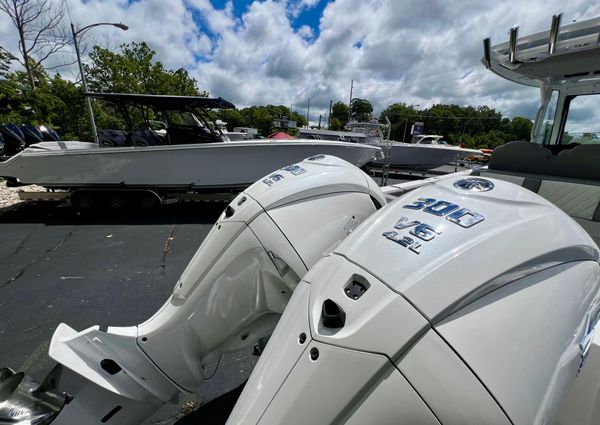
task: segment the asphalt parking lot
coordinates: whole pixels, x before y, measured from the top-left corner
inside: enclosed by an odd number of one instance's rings
[[[40,381],[54,364],[47,354],[50,339],[56,327],[63,321],[78,331],[94,325],[128,326],[140,323],[148,318],[166,301],[179,277],[226,204],[209,203],[166,205],[151,213],[122,215],[101,214],[91,217],[79,216],[71,207],[52,203],[23,203],[0,211],[0,365],[24,371]],[[215,377],[203,387],[202,401],[206,401],[240,384],[249,374],[256,359],[247,352],[239,352],[223,357]],[[75,390],[79,384],[76,380],[65,384]]]

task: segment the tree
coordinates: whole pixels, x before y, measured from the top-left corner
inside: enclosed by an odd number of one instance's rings
[[[390,137],[391,140],[400,141],[410,141],[410,129],[413,122],[420,120],[420,113],[414,106],[403,103],[396,103],[387,107],[381,114],[380,119],[384,121],[387,116],[391,124]]]
[[[329,129],[332,130],[342,130],[345,125],[348,121],[349,107],[344,103],[339,101],[333,104],[330,118]]]
[[[297,125],[297,127],[304,127],[308,125],[308,123],[305,116],[294,111],[295,112],[291,112],[288,116],[290,120],[292,120],[296,121]]]
[[[12,54],[0,46],[0,78],[5,79],[8,77],[10,66],[10,64],[15,58]]]
[[[247,126],[245,117],[239,110],[235,109],[220,109],[216,114],[216,118],[217,118],[227,123],[227,127],[228,131],[233,131],[233,128],[238,127],[243,127]]]
[[[271,133],[273,118],[266,107],[262,106],[253,106],[251,107],[242,109],[241,112],[244,116],[246,121],[250,127],[257,128],[260,133],[265,136]]]
[[[155,52],[144,42],[138,43],[134,42],[122,44],[119,52],[113,52],[96,45],[90,55],[91,65],[84,65],[88,84],[91,91],[102,92],[160,94],[198,96],[206,96],[207,92],[199,92],[196,80],[190,77],[187,71],[181,68],[174,71],[165,69],[162,63],[154,60]]]
[[[356,121],[361,122],[365,122],[369,121],[372,117],[373,108],[370,102],[365,99],[356,98],[352,99],[350,108],[351,110],[351,118]]]
[[[64,140],[75,140],[86,139],[92,141],[90,124],[87,115],[82,112],[85,110],[84,98],[82,94],[83,90],[81,86],[70,81],[63,79],[60,74],[57,74],[49,80],[49,94],[54,100],[51,104],[52,108],[49,114],[50,121],[46,121],[58,132]]]
[[[36,86],[34,74],[41,66],[44,61],[70,43],[71,39],[63,29],[62,24],[64,13],[62,1],[57,7],[48,0],[0,0],[0,10],[8,15],[19,34],[19,48],[20,58],[15,58],[25,69],[30,90],[35,90]]]
[[[511,129],[514,136],[513,140],[522,140],[529,141],[531,137],[531,133],[533,124],[531,120],[523,117],[514,117],[510,124]]]

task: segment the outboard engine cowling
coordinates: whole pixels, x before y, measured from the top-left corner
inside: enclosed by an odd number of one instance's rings
[[[26,142],[26,146],[33,144],[40,143],[44,141],[44,137],[40,131],[37,127],[31,124],[28,124],[19,126],[19,128],[24,136]]]
[[[582,228],[558,208],[532,192],[512,184],[491,179],[453,177],[408,193],[369,218],[335,249],[333,254],[317,263],[301,281],[229,419],[228,424],[380,423],[415,424],[550,424],[561,401],[580,370],[593,335],[599,312],[600,269],[598,248]]]
[[[48,126],[44,125],[40,125],[39,127],[39,131],[41,132],[44,141],[60,141],[60,138],[57,132]]]
[[[385,196],[371,178],[352,164],[333,156],[317,155],[300,162],[274,171],[242,192],[227,206],[177,282],[170,297],[150,319],[136,326],[102,328],[95,326],[79,332],[64,324],[58,326],[50,342],[49,356],[89,381],[63,409],[55,421],[56,425],[109,423],[115,425],[140,423],[163,404],[176,401],[180,393],[195,392],[206,378],[205,365],[215,360],[224,352],[254,345],[259,353],[272,332],[297,284],[308,269],[329,253],[365,220],[386,203]]]
[[[25,149],[26,145],[25,137],[17,125],[8,123],[0,125],[0,134],[3,136],[5,145],[5,155],[13,155]]]

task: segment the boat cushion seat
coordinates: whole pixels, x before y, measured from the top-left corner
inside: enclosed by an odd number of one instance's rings
[[[535,175],[557,177],[562,179],[590,180],[600,182],[600,144],[592,144],[580,145],[570,149],[560,151],[557,155],[553,155],[551,151],[538,144],[527,142],[510,142],[495,149],[490,159],[488,168],[490,172],[505,172],[518,175]]]
[[[487,177],[505,181],[525,187],[537,193],[557,206],[570,216],[582,226],[600,248],[600,182],[594,184],[588,181],[584,183],[577,183],[573,181],[563,181],[540,178],[520,176],[507,173],[496,173],[483,170],[477,173],[482,177]]]
[[[476,174],[482,177],[493,178],[509,182],[526,188],[538,194],[559,207],[566,213],[572,217],[596,221],[600,221],[600,182],[577,182],[573,180],[567,181],[556,180],[554,177],[546,178],[543,176],[522,176],[506,173],[496,173],[483,170]]]
[[[553,155],[549,150],[538,144],[527,142],[511,142],[497,148],[490,159],[488,170],[482,170],[479,175],[494,178],[498,178],[530,189],[556,205],[572,217],[585,220],[600,221],[600,145],[579,145],[574,148],[560,151],[557,155]]]
[[[596,215],[600,201],[600,186],[561,181],[547,180],[543,180],[537,193],[560,208],[571,217],[591,220],[600,219]]]

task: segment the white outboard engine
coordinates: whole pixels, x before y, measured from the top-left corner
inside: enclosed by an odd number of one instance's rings
[[[598,248],[582,228],[556,207],[530,191],[505,182],[489,179],[453,177],[414,191],[393,202],[368,219],[329,255],[314,266],[300,283],[228,420],[228,424],[456,424],[551,424],[560,403],[583,365],[599,314],[600,273]]]
[[[318,155],[298,164],[285,167],[257,182],[234,199],[219,218],[176,284],[171,296],[153,317],[138,326],[101,328],[97,326],[78,332],[64,324],[59,325],[52,338],[49,353],[53,359],[84,377],[89,381],[60,412],[52,424],[133,424],[141,422],[164,403],[175,401],[180,393],[194,393],[205,378],[204,365],[223,352],[255,344],[271,334],[300,278],[318,261],[328,254],[364,220],[386,203],[385,198],[373,180],[353,165],[332,156]]]

